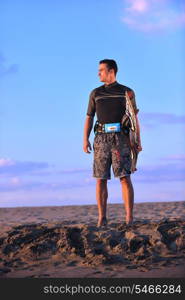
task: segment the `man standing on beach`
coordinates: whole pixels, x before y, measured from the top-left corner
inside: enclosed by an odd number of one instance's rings
[[[116,81],[117,65],[115,61],[111,59],[104,59],[99,62],[99,70],[98,75],[100,79],[104,84],[92,90],[90,94],[89,101],[85,123],[84,130],[83,149],[85,153],[91,153],[92,148],[89,139],[93,124],[95,113],[97,114],[97,120],[94,128],[95,134],[93,145],[94,154],[93,169],[93,175],[96,179],[96,196],[98,207],[99,218],[98,219],[98,226],[106,225],[107,222],[106,213],[108,193],[107,186],[107,180],[112,178],[111,177],[110,169],[112,164],[114,176],[119,178],[122,188],[123,199],[125,203],[126,219],[126,224],[131,224],[133,220],[134,191],[130,176],[136,169],[133,165],[133,145],[130,138],[131,124],[135,119],[135,132],[137,139],[137,144],[134,145],[136,156],[142,150],[140,136],[139,122],[137,116],[139,110],[136,104],[134,91],[128,87],[120,84]],[[123,116],[126,116],[126,110],[131,122],[127,122],[128,127],[122,123]],[[128,110],[129,104],[131,108],[131,114]],[[132,111],[134,116],[132,121]]]

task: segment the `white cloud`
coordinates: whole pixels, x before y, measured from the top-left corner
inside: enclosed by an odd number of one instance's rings
[[[8,158],[0,158],[0,167],[10,166],[15,165],[15,161],[12,160]]]
[[[12,177],[10,180],[10,181],[13,185],[17,185],[21,184],[21,179],[18,177]]]
[[[3,176],[17,176],[18,174],[27,175],[28,175],[38,170],[45,170],[47,171],[49,167],[49,164],[44,162],[38,162],[26,161],[21,162],[19,161],[15,161],[11,159],[7,158],[1,158],[0,161],[0,175]]]
[[[155,112],[153,113],[140,113],[140,119],[143,127],[148,128],[157,128],[155,127],[160,126],[163,124],[176,125],[176,124],[183,125],[185,124],[185,115],[178,115],[171,113],[161,113]]]
[[[177,161],[175,160],[182,161],[182,164],[185,159],[185,155],[183,154],[173,154],[175,155],[171,155],[164,158],[164,157],[160,159],[163,159],[164,161],[164,159],[172,161],[176,161],[175,162]]]
[[[128,1],[130,2],[130,6],[126,9],[129,11],[135,13],[133,12],[137,12],[142,13],[147,11],[149,7],[148,2],[145,0],[136,0],[138,1],[134,0],[136,1]]]
[[[185,25],[185,5],[183,1],[160,0],[128,0],[123,2],[127,4],[125,4],[123,17],[122,18],[123,23],[129,27],[136,30],[145,32],[158,31],[171,30]]]

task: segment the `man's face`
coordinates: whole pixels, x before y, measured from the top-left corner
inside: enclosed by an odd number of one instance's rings
[[[99,64],[99,66],[98,75],[101,82],[107,82],[109,80],[110,76],[110,75],[112,72],[112,70],[108,70],[107,65],[108,64],[103,63],[101,64]]]

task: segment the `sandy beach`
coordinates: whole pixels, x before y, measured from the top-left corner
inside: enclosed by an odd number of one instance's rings
[[[136,203],[134,207],[134,223],[131,227],[125,224],[125,213],[123,204],[108,204],[108,226],[100,228],[97,227],[97,205],[78,206],[34,207],[0,208],[0,277],[6,278],[17,277],[54,277],[62,278],[107,277],[112,278],[120,277],[124,278],[153,277],[185,277],[185,201],[177,202]]]

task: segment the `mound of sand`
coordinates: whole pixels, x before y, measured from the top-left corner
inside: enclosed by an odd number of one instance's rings
[[[14,226],[3,234],[0,239],[0,275],[6,277],[17,270],[25,270],[29,267],[38,266],[42,261],[45,265],[50,262],[54,263],[56,269],[63,266],[93,267],[106,266],[118,266],[127,269],[134,269],[146,271],[156,267],[160,269],[166,266],[172,266],[179,263],[185,264],[185,220],[177,218],[161,220],[159,222],[151,220],[136,221],[132,226],[128,226],[124,223],[109,223],[106,227],[100,228],[91,225],[79,224],[67,224],[64,222],[40,223],[23,224],[18,226]]]

